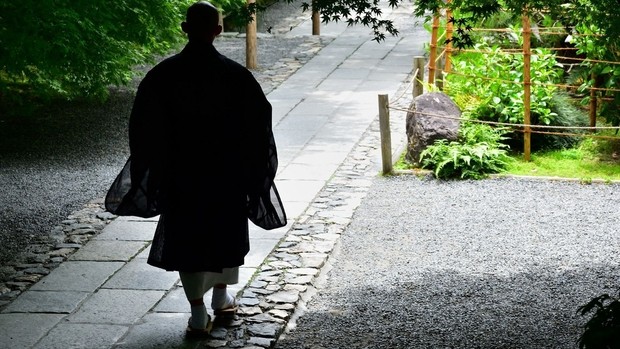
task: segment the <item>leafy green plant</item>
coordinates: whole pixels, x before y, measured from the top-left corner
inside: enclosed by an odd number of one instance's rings
[[[448,94],[452,90],[474,94],[481,100],[478,110],[473,112],[473,118],[519,124],[523,124],[523,96],[524,92],[522,84],[523,78],[523,56],[507,53],[497,46],[491,47],[483,43],[475,45],[476,49],[485,53],[468,53],[455,55],[453,62],[455,74],[448,74],[447,79],[449,85]],[[532,80],[534,83],[531,89],[531,110],[532,124],[552,125],[557,114],[552,109],[553,94],[556,89],[552,84],[557,83],[562,75],[562,70],[552,54],[542,49],[535,49],[531,61]]]
[[[303,11],[310,11],[319,13],[323,23],[336,22],[345,22],[348,26],[361,25],[370,28],[373,33],[374,40],[378,42],[385,40],[387,34],[394,36],[398,35],[399,32],[391,19],[385,19],[381,18],[383,13],[378,0],[341,0],[337,1],[329,0],[314,0],[308,1],[304,0],[301,4]],[[388,0],[387,3],[390,8],[396,8],[402,0]],[[295,0],[285,0],[290,3]]]
[[[507,154],[507,146],[502,143],[503,135],[506,130],[494,128],[483,124],[469,123],[461,126],[459,130],[460,142],[443,140],[439,140],[425,149],[420,156],[422,168],[431,169],[437,178],[446,179],[452,178],[469,179],[480,179],[485,178],[490,174],[504,171],[511,159]]]
[[[229,27],[240,31],[245,29],[246,25],[252,21],[254,15],[265,10],[267,7],[263,1],[260,1],[248,4],[246,0],[219,0],[216,6],[221,9],[222,13],[224,16],[224,23],[225,27]]]
[[[579,24],[575,26],[576,35],[572,35],[567,39],[578,49],[577,54],[584,55],[591,60],[586,60],[581,63],[581,69],[577,70],[582,83],[578,92],[589,92],[589,88],[601,88],[610,90],[601,90],[595,91],[595,95],[606,99],[599,111],[601,116],[605,117],[607,122],[615,126],[620,125],[620,94],[616,90],[618,82],[620,79],[620,70],[617,65],[611,63],[620,60],[620,54],[618,50],[620,47],[620,43],[614,43],[612,39],[607,39],[602,35],[602,31],[597,24]],[[589,103],[591,97],[589,93],[586,93],[582,101],[584,105]]]
[[[579,349],[616,349],[620,348],[620,291],[617,297],[604,294],[594,298],[586,304],[580,307],[577,312],[584,316],[592,313],[591,317],[584,326],[584,331],[579,339]]]
[[[183,38],[179,26],[185,10],[192,1],[184,0],[170,0],[152,1],[130,0],[107,1],[103,0],[79,1],[58,0],[52,1],[25,0],[21,1],[0,1],[0,102],[28,104],[36,102],[43,102],[58,98],[71,100],[83,98],[105,99],[110,85],[121,85],[130,81],[133,76],[133,68],[152,59],[153,55],[165,53]]]

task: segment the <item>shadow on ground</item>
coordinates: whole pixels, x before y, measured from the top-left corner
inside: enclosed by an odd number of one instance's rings
[[[577,270],[555,270],[533,269],[523,273],[500,277],[495,275],[465,275],[449,271],[423,273],[420,278],[408,280],[395,280],[393,285],[370,285],[362,289],[346,287],[340,292],[331,292],[331,286],[320,292],[310,304],[293,331],[285,335],[276,345],[277,349],[300,348],[489,348],[578,348],[577,342],[586,319],[576,313],[577,309],[596,295],[597,290],[604,289],[614,292],[610,287],[611,280],[603,276],[617,274],[618,266],[599,265]],[[592,284],[593,274],[599,276],[597,284]],[[338,278],[329,282],[338,284]]]

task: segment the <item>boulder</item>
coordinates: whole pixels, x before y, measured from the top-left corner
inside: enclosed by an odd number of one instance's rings
[[[457,140],[460,121],[451,118],[460,118],[461,112],[457,105],[443,92],[432,92],[423,94],[413,99],[406,118],[406,130],[408,142],[407,147],[406,159],[417,166],[420,165],[420,154],[428,145],[432,145],[436,140],[443,139],[450,141]]]

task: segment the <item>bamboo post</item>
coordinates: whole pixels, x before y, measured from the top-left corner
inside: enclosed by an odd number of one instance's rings
[[[443,80],[443,73],[441,67],[444,66],[445,62],[445,57],[446,56],[442,55],[437,59],[436,65],[435,76],[435,85],[439,91],[443,91],[443,85],[444,87]]]
[[[251,22],[246,25],[246,68],[251,69],[257,69],[257,33],[256,14],[253,14],[252,17]],[[247,0],[248,5],[255,3],[256,0]]]
[[[413,63],[414,78],[412,92],[412,97],[415,98],[423,93],[423,83],[424,79],[425,59],[423,56],[415,56]]]
[[[428,82],[430,85],[434,84],[435,77],[436,71],[437,49],[438,32],[439,24],[439,17],[437,12],[434,16],[433,21],[432,27],[430,48],[429,67],[429,75]]]
[[[530,126],[531,122],[530,118],[531,106],[531,52],[530,48],[531,40],[531,33],[530,20],[528,15],[525,11],[522,18],[523,28],[523,38],[524,70],[523,74],[524,92],[524,160],[530,162],[531,142],[531,130]]]
[[[379,113],[380,127],[381,149],[382,161],[382,170],[384,175],[389,174],[393,172],[392,163],[391,138],[389,115],[389,100],[388,95],[382,94],[378,96]]]
[[[452,46],[453,28],[453,24],[451,20],[452,14],[451,10],[448,7],[446,10],[446,20],[447,24],[446,31],[446,38],[447,42],[445,56],[444,74],[451,72],[451,58]],[[452,0],[447,0],[448,6]]]
[[[596,77],[594,73],[590,76],[593,82],[593,86],[594,88],[590,90],[589,116],[590,126],[591,127],[596,127],[596,118],[598,106],[598,102],[595,88],[596,88],[597,84],[596,83]],[[593,129],[592,132],[596,132]]]

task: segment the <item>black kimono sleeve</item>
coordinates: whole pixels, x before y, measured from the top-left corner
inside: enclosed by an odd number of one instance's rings
[[[130,117],[129,130],[130,149],[131,154],[123,168],[112,184],[105,198],[105,206],[107,211],[120,216],[154,217],[161,213],[162,200],[161,185],[163,172],[161,168],[162,134],[162,109],[158,107],[160,100],[156,86],[156,77],[148,74],[139,86]]]
[[[272,129],[272,109],[261,88],[254,78],[250,74],[243,83],[244,89],[249,102],[245,111],[246,117],[245,135],[252,143],[248,150],[248,156],[246,160],[247,188],[248,195],[247,200],[248,217],[252,223],[264,229],[269,230],[285,226],[287,222],[286,214],[280,197],[274,181],[278,166],[277,150],[274,135]]]

